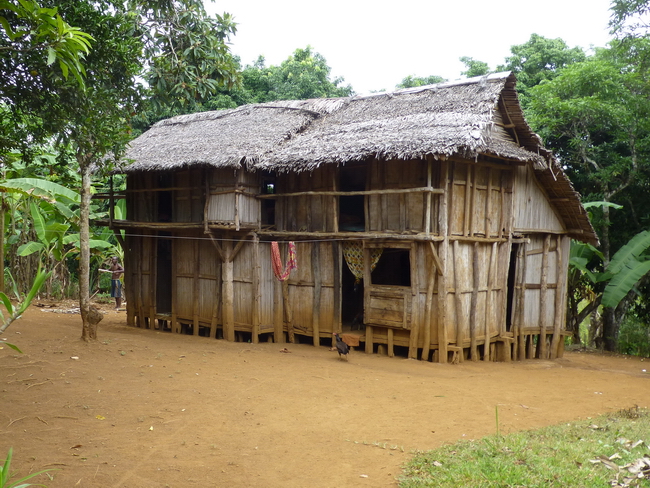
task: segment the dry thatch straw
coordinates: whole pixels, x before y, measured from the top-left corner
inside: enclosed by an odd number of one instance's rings
[[[431,155],[435,158],[457,156],[473,159],[484,156],[531,164],[548,193],[573,236],[595,244],[598,240],[577,194],[556,160],[525,122],[515,89],[516,79],[512,73],[507,72],[464,80],[360,97],[276,102],[243,106],[236,109],[179,116],[159,122],[132,143],[126,157],[136,161],[124,169],[126,173],[145,171],[164,171],[194,165],[268,170],[282,172],[310,171],[324,164],[344,165],[349,162],[372,159],[416,159]]]

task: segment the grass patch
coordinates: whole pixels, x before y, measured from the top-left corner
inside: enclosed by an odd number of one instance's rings
[[[633,408],[593,419],[512,434],[490,436],[479,440],[465,441],[424,452],[416,452],[414,457],[405,467],[399,482],[400,488],[465,486],[470,487],[613,487],[650,487],[650,412],[646,409]]]

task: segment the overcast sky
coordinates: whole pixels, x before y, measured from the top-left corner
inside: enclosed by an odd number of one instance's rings
[[[296,49],[310,45],[326,59],[334,76],[341,76],[359,93],[386,89],[391,90],[407,75],[421,76],[438,75],[451,80],[458,79],[465,66],[458,60],[463,55],[487,62],[493,70],[510,54],[510,46],[525,43],[533,32],[548,38],[563,38],[570,47],[580,46],[586,49],[605,46],[610,39],[607,28],[610,0],[427,0],[418,2],[393,0],[389,2],[358,0],[215,0],[204,0],[205,8],[212,13],[230,12],[238,24],[238,31],[231,43],[231,51],[242,58],[242,64],[251,64],[260,55],[266,57],[267,65],[278,65]]]

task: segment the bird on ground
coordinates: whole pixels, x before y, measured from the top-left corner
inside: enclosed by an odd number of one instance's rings
[[[349,347],[340,337],[338,333],[333,333],[336,339],[336,348],[339,355],[339,360],[341,357],[341,355],[345,356],[347,361],[347,356],[349,352]]]

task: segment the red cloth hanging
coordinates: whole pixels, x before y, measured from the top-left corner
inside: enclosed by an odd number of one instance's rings
[[[271,245],[271,254],[273,271],[276,277],[280,281],[284,281],[288,278],[290,273],[293,269],[297,269],[296,247],[294,242],[288,242],[288,260],[283,271],[283,269],[278,242],[272,240]]]

